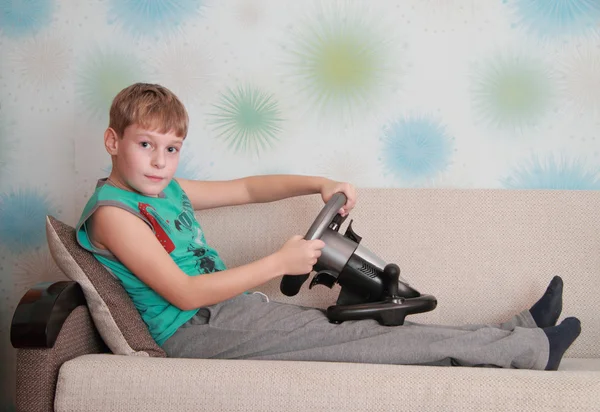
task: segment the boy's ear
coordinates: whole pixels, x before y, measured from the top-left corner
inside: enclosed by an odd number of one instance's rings
[[[106,130],[104,134],[104,139],[105,147],[107,151],[110,155],[117,155],[118,151],[118,147],[119,139],[117,134],[115,130],[109,127]]]

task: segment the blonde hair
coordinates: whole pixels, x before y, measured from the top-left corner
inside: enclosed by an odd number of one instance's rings
[[[109,127],[116,131],[119,138],[123,138],[124,130],[129,126],[135,124],[150,130],[155,130],[161,133],[173,132],[178,136],[185,139],[187,135],[189,118],[184,106],[174,93],[165,87],[157,84],[136,83],[120,91],[113,100],[110,110]]]

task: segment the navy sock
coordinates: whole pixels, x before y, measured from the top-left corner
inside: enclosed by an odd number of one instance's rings
[[[530,312],[538,327],[544,328],[556,325],[556,323],[561,313],[562,309],[563,282],[561,276],[555,276],[551,281],[544,294],[531,308]]]
[[[566,351],[576,339],[579,335],[581,331],[581,324],[578,318],[570,317],[563,320],[561,324],[557,326],[548,327],[543,329],[549,341],[549,359],[545,370],[557,370],[559,366],[563,356]]]

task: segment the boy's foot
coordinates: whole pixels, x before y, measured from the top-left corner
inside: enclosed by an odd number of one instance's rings
[[[559,366],[563,356],[566,351],[579,335],[581,331],[581,323],[576,317],[570,317],[565,319],[560,325],[546,328],[543,329],[549,341],[549,359],[545,370],[557,370]]]
[[[531,308],[530,312],[538,327],[543,328],[555,326],[558,319],[561,313],[562,309],[563,282],[561,276],[555,276],[551,281],[544,294]]]

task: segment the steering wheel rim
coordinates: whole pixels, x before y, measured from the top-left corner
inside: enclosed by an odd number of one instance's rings
[[[331,198],[325,205],[315,219],[305,235],[304,239],[309,240],[319,239],[338,213],[341,207],[347,202],[347,198],[345,194],[340,192],[334,194]],[[304,283],[308,278],[310,273],[303,275],[284,275],[280,284],[280,289],[283,294],[287,296],[293,296],[297,294]]]

